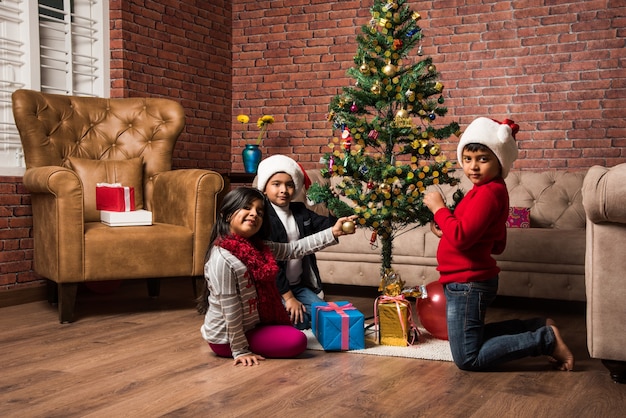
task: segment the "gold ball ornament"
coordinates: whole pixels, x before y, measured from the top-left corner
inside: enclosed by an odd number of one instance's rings
[[[355,229],[355,223],[352,221],[345,221],[342,225],[341,229],[342,229],[343,232],[347,234],[351,234],[354,233]]]
[[[369,65],[368,65],[364,63],[364,64],[361,65],[359,69],[362,74],[366,75],[370,74],[370,69]]]
[[[395,75],[397,71],[396,67],[392,64],[387,64],[382,68],[382,72],[387,76],[389,77],[393,77]]]
[[[409,116],[409,114],[407,110],[403,108],[402,108],[398,110],[395,116],[397,118],[408,118]]]

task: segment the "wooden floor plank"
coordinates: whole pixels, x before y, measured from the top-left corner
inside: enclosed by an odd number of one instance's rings
[[[580,305],[509,300],[489,310],[491,320],[547,314],[558,322],[564,337],[577,358],[576,372],[552,371],[545,358],[532,358],[510,363],[493,372],[483,373],[463,372],[449,362],[310,351],[297,359],[267,360],[257,367],[234,367],[231,360],[216,357],[198,334],[203,318],[196,314],[189,283],[164,281],[161,298],[147,299],[144,285],[137,283],[126,284],[113,294],[93,294],[82,289],[78,295],[77,322],[58,325],[56,310],[43,301],[0,308],[0,348],[4,356],[0,367],[0,412],[3,417],[196,417],[200,416],[249,417],[407,416],[442,417],[567,417],[576,416],[621,417],[626,409],[626,386],[613,383],[599,360],[589,358],[586,349],[585,314]],[[356,292],[352,294],[329,294],[329,300],[350,300],[367,316],[372,314],[373,297]]]

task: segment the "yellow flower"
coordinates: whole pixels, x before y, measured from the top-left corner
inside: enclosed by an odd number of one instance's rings
[[[275,120],[273,116],[269,115],[264,115],[257,120],[257,127],[260,129],[266,128],[265,124],[270,124],[274,123]]]
[[[260,145],[263,136],[267,130],[269,124],[273,124],[275,120],[273,116],[269,115],[264,115],[257,120],[257,126],[260,130],[259,134],[257,138],[257,145]],[[247,124],[250,120],[249,116],[244,114],[239,114],[236,120],[242,124]]]
[[[257,122],[257,127],[259,127],[260,131],[257,140],[257,145],[261,144],[262,138],[267,129],[268,125],[273,123],[274,121],[274,117],[270,115],[264,115],[258,119]]]

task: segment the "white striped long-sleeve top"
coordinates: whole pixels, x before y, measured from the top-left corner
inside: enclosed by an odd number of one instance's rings
[[[231,253],[223,248],[214,245],[211,251],[209,259],[204,268],[205,279],[209,288],[208,309],[201,330],[202,337],[208,342],[216,344],[229,344],[234,358],[251,353],[245,334],[249,330],[255,327],[259,322],[259,316],[256,307],[257,293],[244,264]],[[332,233],[332,228],[320,232],[290,243],[265,242],[269,247],[277,260],[286,260],[292,258],[298,258],[337,243]]]

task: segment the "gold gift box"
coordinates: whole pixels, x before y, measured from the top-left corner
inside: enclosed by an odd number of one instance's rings
[[[379,344],[383,345],[398,346],[407,346],[409,337],[408,333],[411,331],[409,324],[409,312],[410,306],[408,302],[404,303],[400,302],[385,302],[377,304],[379,333]],[[398,305],[400,310],[398,313]],[[404,323],[404,330],[402,325]]]

